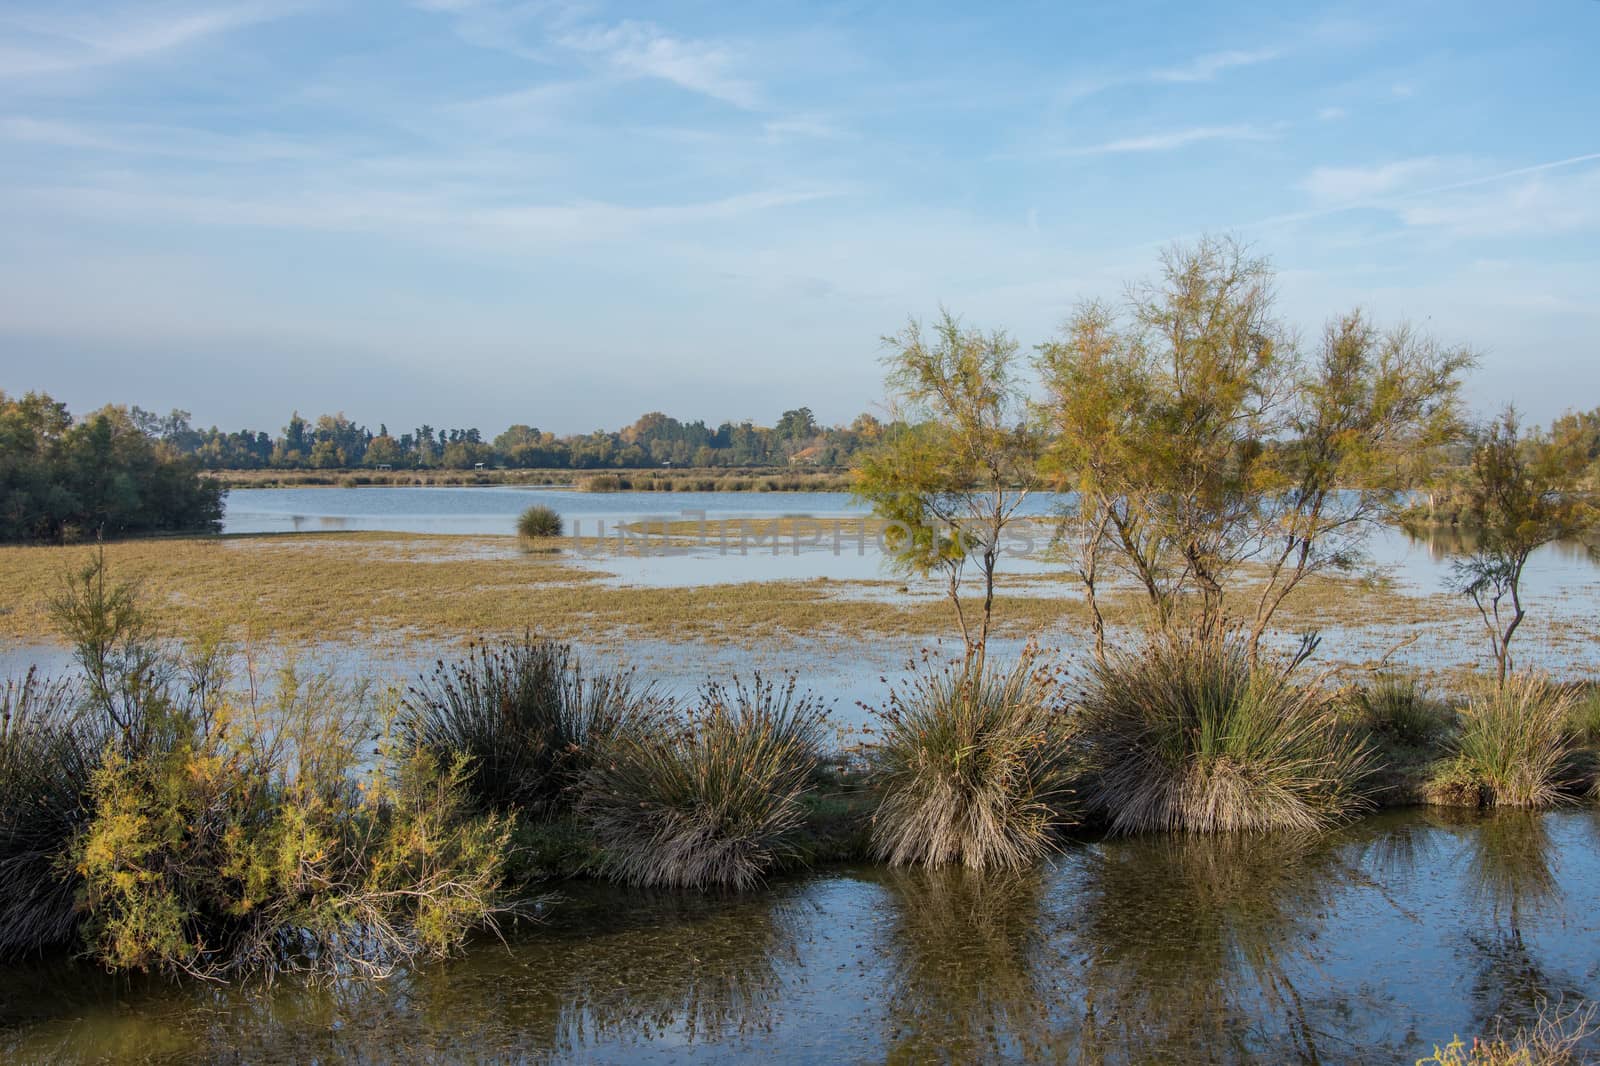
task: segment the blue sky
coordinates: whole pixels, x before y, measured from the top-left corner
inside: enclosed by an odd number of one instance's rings
[[[277,429],[293,407],[397,426],[531,423],[561,433],[616,426],[651,408],[688,418],[774,420],[784,408],[808,403],[824,422],[844,421],[881,399],[878,337],[944,303],[977,325],[1008,328],[1027,345],[1046,340],[1074,304],[1149,273],[1162,246],[1207,232],[1235,232],[1275,260],[1284,314],[1313,335],[1326,317],[1357,304],[1483,352],[1469,397],[1482,410],[1511,399],[1536,419],[1600,404],[1600,3],[1230,4],[575,4],[485,0],[91,3],[6,0],[0,25],[0,389],[46,389],[81,410],[108,401],[191,409],[199,423]]]

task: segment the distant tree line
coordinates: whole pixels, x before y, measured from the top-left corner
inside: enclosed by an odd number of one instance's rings
[[[0,541],[60,541],[156,532],[209,531],[220,527],[223,491],[215,481],[199,477],[196,460],[149,430],[126,408],[109,406],[75,422],[65,405],[37,392],[13,399],[0,391]]]
[[[650,412],[622,430],[560,436],[520,422],[487,441],[477,428],[437,429],[427,423],[395,434],[382,422],[375,431],[340,414],[325,414],[310,422],[295,412],[279,434],[250,430],[194,429],[188,412],[175,410],[164,416],[133,407],[129,414],[136,427],[207,469],[342,469],[367,467],[471,469],[479,464],[520,468],[571,469],[808,465],[826,468],[847,466],[856,450],[876,442],[887,427],[869,413],[859,416],[847,427],[819,427],[809,407],[785,411],[774,426],[760,426],[751,421],[723,422],[714,429],[702,421],[684,422],[659,412]]]

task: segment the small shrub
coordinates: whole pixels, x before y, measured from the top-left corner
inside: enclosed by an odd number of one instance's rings
[[[617,475],[602,474],[585,477],[579,480],[577,487],[582,491],[593,492],[613,492],[620,491],[623,487],[621,479]]]
[[[42,679],[32,670],[20,681],[8,681],[0,693],[0,956],[10,956],[70,942],[79,922],[76,905],[77,877],[58,868],[58,860],[89,817],[88,795],[106,740],[80,712],[80,696],[74,685]]]
[[[259,721],[233,723],[226,712],[209,728],[189,717],[176,745],[129,754],[113,750],[92,778],[92,818],[71,849],[69,863],[82,876],[86,934],[91,956],[110,969],[223,979],[300,971],[333,978],[354,974],[382,975],[397,965],[454,952],[473,928],[494,922],[508,837],[502,822],[471,815],[463,788],[465,759],[442,765],[427,751],[386,748],[364,771],[357,745],[365,730],[329,730],[325,702],[292,689],[278,698],[293,710],[271,737]]]
[[[1456,759],[1442,780],[1453,783],[1456,798],[1469,794],[1461,788],[1463,781],[1476,786],[1478,801],[1485,806],[1548,807],[1566,800],[1575,784],[1574,745],[1569,727],[1576,696],[1535,675],[1510,677],[1504,686],[1486,686],[1474,695],[1462,715],[1462,728],[1455,745]]]
[[[525,510],[518,519],[517,530],[519,536],[526,539],[540,539],[561,537],[564,530],[563,517],[551,507],[544,505],[534,505]]]
[[[1396,674],[1379,674],[1368,683],[1355,689],[1348,701],[1356,721],[1364,728],[1394,743],[1413,748],[1425,748],[1435,745],[1449,734],[1452,717],[1447,707],[1432,699],[1419,680],[1411,676]]]
[[[603,849],[602,870],[619,880],[638,886],[750,889],[795,850],[795,838],[805,819],[804,801],[818,764],[826,711],[808,695],[797,695],[793,679],[781,685],[757,677],[752,687],[707,685],[683,727],[623,731],[588,771],[579,810]]]
[[[638,725],[660,709],[650,690],[635,690],[631,674],[585,678],[571,647],[560,642],[526,637],[501,644],[473,643],[462,661],[436,664],[433,670],[407,691],[401,713],[402,728],[411,741],[444,762],[462,754],[470,760],[465,784],[481,809],[506,812],[516,809],[543,818],[571,808],[574,787],[585,773],[597,747],[618,731]]]
[[[1340,726],[1333,703],[1315,689],[1296,686],[1274,662],[1253,667],[1241,640],[1176,634],[1157,637],[1141,652],[1113,654],[1094,668],[1081,708],[1092,773],[1089,799],[1117,832],[1160,830],[1191,832],[1325,828],[1366,803],[1362,788],[1370,770],[1371,750]]]
[[[1056,832],[1071,821],[1067,816],[1070,741],[1055,678],[1026,655],[1007,670],[961,666],[923,669],[903,691],[893,692],[881,718],[880,740],[871,754],[873,773],[883,796],[873,824],[872,844],[875,855],[894,865],[958,863],[973,869],[1017,869],[1052,849]]]

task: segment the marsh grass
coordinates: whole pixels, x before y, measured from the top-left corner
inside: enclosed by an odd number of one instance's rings
[[[574,790],[595,757],[595,751],[623,729],[646,726],[646,720],[660,713],[660,702],[648,688],[636,688],[631,674],[586,676],[570,645],[528,636],[500,643],[473,642],[464,658],[450,663],[441,661],[405,693],[400,724],[412,743],[442,760],[467,756],[465,786],[483,811],[519,811],[538,819],[569,812],[575,799]]]
[[[1577,695],[1534,674],[1510,677],[1504,685],[1481,685],[1462,712],[1462,726],[1455,744],[1455,758],[1434,787],[1434,798],[1447,802],[1464,802],[1487,806],[1538,808],[1556,805],[1570,799],[1578,784],[1577,749],[1570,726]]]
[[[879,714],[879,737],[871,754],[873,778],[883,797],[873,823],[872,845],[875,856],[891,864],[960,865],[974,869],[1016,869],[1053,850],[1059,831],[1070,824],[1072,739],[1056,675],[1026,653],[1009,667],[924,665]]]
[[[525,540],[536,540],[562,537],[564,525],[561,515],[554,509],[545,505],[535,505],[524,510],[518,518],[517,527],[518,536]]]
[[[1411,675],[1394,673],[1380,673],[1352,690],[1346,696],[1347,705],[1356,723],[1388,742],[1415,749],[1431,749],[1448,738],[1455,724],[1455,715],[1447,704],[1433,698],[1419,678]]]
[[[805,799],[813,788],[825,734],[826,708],[812,696],[798,692],[792,678],[780,684],[757,677],[752,684],[706,685],[680,726],[620,732],[593,763],[584,781],[578,810],[602,849],[601,870],[627,884],[646,887],[751,889],[798,850],[798,838],[806,819]]]
[[[1569,722],[1572,733],[1579,742],[1592,746],[1600,742],[1600,684],[1589,683],[1584,685],[1575,692]]]
[[[1088,800],[1116,832],[1166,831],[1207,832],[1325,829],[1368,804],[1366,792],[1373,761],[1372,748],[1342,725],[1333,701],[1316,688],[1296,685],[1276,662],[1252,665],[1242,641],[1177,634],[1156,637],[1140,652],[1114,653],[1094,667],[1080,705],[1091,768]]]
[[[8,681],[0,692],[0,957],[70,943],[78,925],[77,878],[60,868],[59,857],[89,818],[88,794],[107,739],[81,711],[82,693],[73,683],[47,680],[31,669],[23,679]]]

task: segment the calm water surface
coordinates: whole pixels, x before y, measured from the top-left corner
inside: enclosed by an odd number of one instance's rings
[[[89,969],[49,963],[13,967],[0,976],[0,1053],[9,1061],[673,1061],[881,1062],[970,1061],[1410,1063],[1453,1035],[1530,1021],[1541,998],[1600,996],[1600,814],[1584,811],[1543,815],[1410,812],[1379,817],[1330,838],[1158,838],[1080,843],[1038,869],[1014,877],[854,868],[823,871],[735,899],[636,893],[574,883],[543,925],[479,945],[465,958],[378,983],[318,990],[282,985],[268,993],[111,980]]]

